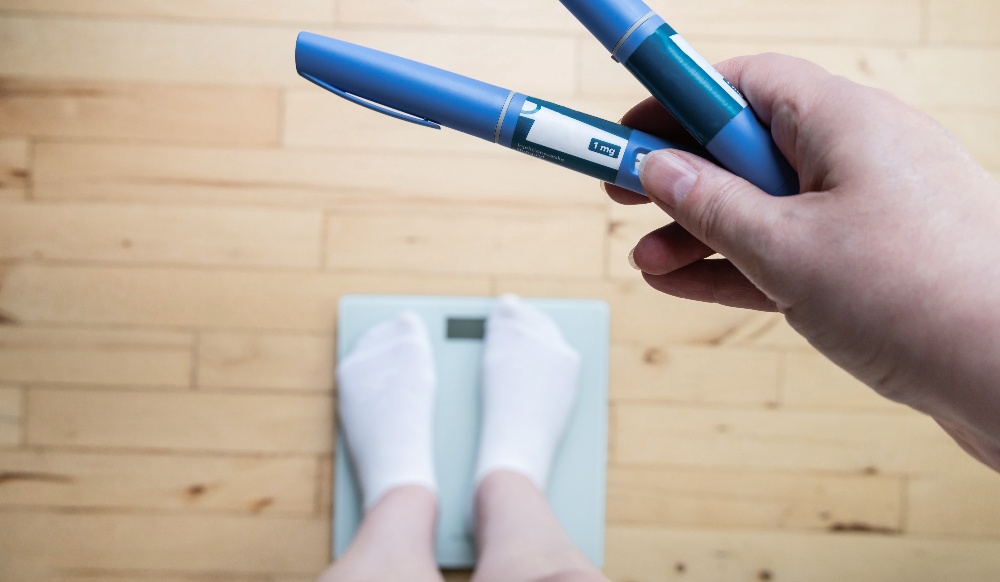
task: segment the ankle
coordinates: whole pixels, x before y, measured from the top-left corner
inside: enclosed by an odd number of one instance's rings
[[[428,487],[416,485],[396,487],[388,491],[366,512],[364,520],[350,548],[341,561],[372,576],[380,574],[388,574],[387,568],[395,564],[407,564],[422,570],[435,568],[434,551],[435,527],[438,514],[438,501],[436,496]],[[379,579],[391,579],[380,575]]]

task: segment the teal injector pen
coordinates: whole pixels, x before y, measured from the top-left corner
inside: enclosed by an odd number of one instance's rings
[[[798,177],[742,95],[671,27],[641,0],[559,0],[611,53],[613,58],[631,72],[695,139],[727,169],[775,196],[799,194]]]

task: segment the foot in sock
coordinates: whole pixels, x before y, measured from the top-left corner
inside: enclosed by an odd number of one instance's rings
[[[368,331],[357,343],[353,350],[338,366],[339,413],[349,451],[361,484],[366,510],[370,509],[390,490],[403,485],[422,485],[436,492],[433,462],[432,425],[436,380],[431,345],[425,325],[417,315],[407,312]]]
[[[524,474],[544,491],[555,452],[564,433],[576,399],[580,361],[579,355],[567,344],[555,323],[545,314],[512,295],[504,295],[488,320],[482,371],[483,419],[478,462],[475,478],[477,484],[495,470],[509,470]]]

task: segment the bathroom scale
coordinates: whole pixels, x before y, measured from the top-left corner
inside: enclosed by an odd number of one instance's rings
[[[473,505],[473,477],[478,449],[480,418],[480,366],[486,320],[498,299],[492,298],[378,296],[344,296],[339,303],[337,360],[344,358],[367,330],[408,310],[417,313],[426,323],[433,346],[438,381],[435,411],[434,449],[440,511],[436,534],[436,557],[440,568],[470,568],[476,563],[475,543],[471,529]],[[555,514],[576,546],[599,568],[603,563],[607,456],[609,314],[606,302],[588,300],[524,299],[553,318],[569,345],[582,355],[578,397],[564,437],[556,453],[546,493]],[[355,536],[363,514],[362,498],[338,421],[333,524],[334,558],[342,556]]]

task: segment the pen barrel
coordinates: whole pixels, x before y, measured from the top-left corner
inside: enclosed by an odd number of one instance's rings
[[[496,125],[502,109],[511,91],[422,63],[332,38],[304,32],[299,35],[296,45],[296,65],[298,72],[314,81],[319,80],[340,91],[400,112],[491,141],[495,141]]]
[[[500,144],[515,150],[644,195],[637,168],[643,157],[652,151],[663,149],[691,149],[686,146],[647,134],[585,113],[532,97],[516,94],[503,120]],[[699,155],[705,155],[704,150],[697,148]]]
[[[742,95],[677,33],[668,24],[662,24],[638,45],[622,63],[701,145],[706,145],[734,118],[749,106]]]
[[[723,166],[769,193],[777,196],[798,194],[798,177],[774,143],[769,131],[758,120],[743,97],[723,76],[665,22],[638,44],[622,63],[678,121],[701,144],[718,159]]]
[[[774,143],[769,131],[758,120],[743,97],[723,76],[641,0],[559,0],[575,16],[612,55],[614,59],[624,65],[700,144],[713,154],[721,165],[772,195],[798,194],[798,176]]]

